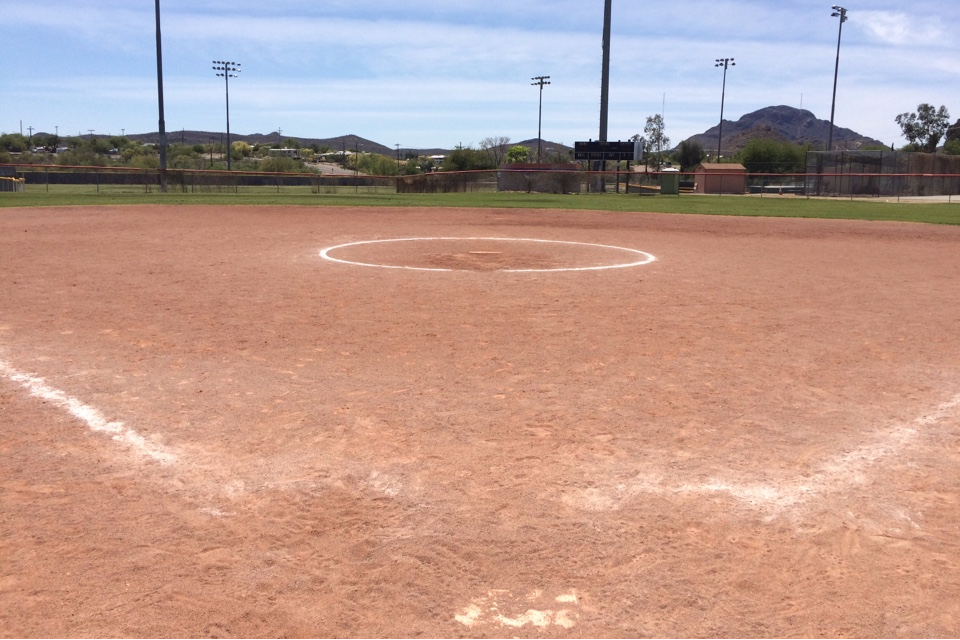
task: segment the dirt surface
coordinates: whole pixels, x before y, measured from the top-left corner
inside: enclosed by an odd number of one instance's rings
[[[5,636],[498,636],[537,637],[686,636],[960,636],[960,229],[914,224],[513,210],[276,208],[105,207],[0,210],[0,632]]]

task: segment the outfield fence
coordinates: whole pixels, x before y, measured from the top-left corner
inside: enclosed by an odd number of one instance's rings
[[[697,192],[697,174],[691,172],[615,170],[601,172],[589,171],[576,164],[540,168],[428,173],[408,176],[335,175],[311,173],[263,173],[230,171],[168,169],[165,173],[167,191],[182,193],[295,193],[299,194],[509,192],[564,193],[613,193],[643,195],[682,194]],[[751,173],[727,176],[710,176],[715,196],[733,192],[759,196],[775,195],[875,198],[941,196],[960,199],[960,166],[915,158],[924,154],[891,154],[873,159],[862,155],[811,154],[806,173]],[[137,169],[113,167],[68,167],[57,165],[0,165],[0,191],[56,191],[68,189],[75,192],[106,193],[159,193],[162,173],[157,169]],[[898,171],[904,167],[928,171]]]
[[[183,193],[203,193],[280,192],[292,190],[319,194],[344,192],[351,190],[358,192],[396,192],[395,178],[361,175],[335,175],[312,173],[258,173],[254,172],[168,169],[165,176],[168,191]],[[18,175],[31,190],[43,189],[50,190],[66,186],[85,187],[93,192],[135,192],[148,193],[159,191],[161,187],[161,172],[157,169],[142,169],[115,167],[66,167],[58,165],[21,165],[16,167]]]

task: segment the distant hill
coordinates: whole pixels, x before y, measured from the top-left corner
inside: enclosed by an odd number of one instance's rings
[[[723,120],[723,132],[722,155],[729,156],[739,151],[754,137],[810,145],[813,150],[824,150],[828,140],[830,128],[829,120],[818,119],[813,113],[807,110],[782,105],[764,108],[745,115],[735,122]],[[866,146],[886,146],[883,142],[860,134],[850,129],[840,127],[835,124],[833,134],[833,148],[856,150]],[[711,156],[716,154],[719,130],[719,124],[702,133],[692,136],[686,140],[699,142]]]
[[[829,135],[830,125],[828,120],[819,119],[810,111],[782,105],[767,107],[744,115],[737,121],[723,120],[723,156],[732,156],[754,138],[763,138],[809,145],[815,150],[824,150]],[[335,150],[343,149],[382,154],[391,157],[396,155],[398,149],[352,134],[328,138],[308,138],[285,135],[279,131],[265,134],[231,134],[231,141],[243,141],[253,144],[282,144],[288,140],[296,140],[301,146],[326,145]],[[833,143],[835,148],[854,150],[867,146],[889,146],[878,140],[864,136],[850,129],[834,126]],[[182,130],[167,132],[169,142],[189,145],[225,141],[225,133],[219,132]],[[699,134],[693,135],[687,140],[699,142],[711,157],[716,153],[719,129],[716,125]],[[572,148],[563,144],[543,140],[541,146],[545,162],[568,158]],[[450,149],[401,147],[400,152],[415,151],[422,156],[450,154]],[[132,140],[155,143],[158,133],[132,134],[125,136]],[[532,154],[536,154],[538,143],[536,138],[512,143],[508,146],[522,145],[531,149]]]
[[[331,138],[306,138],[285,135],[280,132],[247,134],[239,134],[231,132],[231,142],[243,141],[252,145],[257,144],[282,144],[288,140],[294,140],[304,147],[309,147],[315,144],[322,146],[327,145],[335,150],[345,149],[394,156],[397,148],[392,148],[352,134]],[[187,130],[167,131],[168,142],[190,145],[199,144],[208,144],[212,142],[225,142],[226,136],[225,132],[211,132]],[[132,134],[125,136],[129,139],[140,142],[153,143],[157,142],[158,132],[142,134]]]
[[[310,147],[314,145],[327,146],[335,150],[358,150],[362,152],[376,153],[392,157],[396,155],[397,149],[351,134],[330,138],[307,138],[285,135],[279,132],[247,134],[239,134],[231,132],[231,142],[243,141],[252,144],[282,144],[289,140],[297,141],[302,147]],[[186,130],[167,131],[168,143],[191,145],[215,142],[225,142],[226,134],[222,132],[214,132]],[[572,148],[563,144],[544,140],[540,144],[544,158],[567,157]],[[450,154],[451,149],[401,147],[400,152],[414,151],[423,156]],[[125,135],[128,139],[144,143],[157,143],[158,132],[150,133]],[[536,154],[538,146],[537,138],[519,142],[511,142],[507,146],[522,145],[531,149],[532,154]]]

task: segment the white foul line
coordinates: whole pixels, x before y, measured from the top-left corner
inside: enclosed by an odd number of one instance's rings
[[[457,271],[457,269],[444,268],[417,267],[398,265],[390,265],[358,262],[335,258],[329,255],[331,251],[348,247],[369,244],[396,242],[427,241],[500,241],[546,243],[583,246],[622,251],[642,256],[642,259],[631,262],[587,267],[573,267],[538,269],[534,268],[524,269],[501,269],[497,271],[517,273],[579,271],[590,271],[632,267],[645,265],[656,260],[655,256],[646,252],[634,249],[610,245],[569,241],[521,238],[473,237],[411,237],[360,241],[348,243],[326,248],[320,251],[320,256],[327,260],[357,266],[444,272]]]
[[[960,406],[960,393],[929,412],[908,423],[894,425],[878,433],[873,442],[865,443],[851,450],[839,453],[821,462],[818,470],[800,480],[772,483],[745,483],[714,478],[702,483],[688,483],[672,484],[664,474],[648,471],[623,482],[596,486],[568,494],[563,500],[588,510],[602,511],[618,509],[627,501],[641,494],[724,494],[744,505],[767,511],[784,510],[798,506],[817,497],[838,493],[865,482],[867,469],[887,457],[895,455],[907,447],[919,435],[921,428],[933,425],[953,415]]]
[[[70,414],[84,422],[92,431],[109,434],[113,440],[127,446],[137,453],[165,465],[174,464],[177,460],[177,456],[163,447],[149,442],[135,431],[126,427],[119,421],[108,421],[99,410],[48,385],[43,378],[20,372],[5,361],[0,360],[0,373],[10,380],[19,384],[33,396],[47,401],[67,410]]]

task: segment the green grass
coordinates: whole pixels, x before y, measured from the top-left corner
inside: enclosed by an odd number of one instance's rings
[[[24,193],[0,193],[0,207],[86,206],[156,204],[177,205],[261,205],[397,207],[450,207],[571,209],[618,212],[661,212],[665,213],[900,221],[945,224],[960,224],[960,203],[923,203],[891,202],[884,199],[866,200],[803,198],[768,196],[641,196],[611,193],[570,195],[484,192],[433,194],[396,194],[391,187],[324,187],[318,195],[308,187],[243,187],[237,192],[175,193],[144,192],[143,187],[126,187],[56,186],[47,191],[42,185],[30,185]]]

